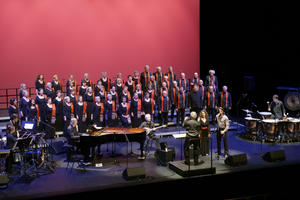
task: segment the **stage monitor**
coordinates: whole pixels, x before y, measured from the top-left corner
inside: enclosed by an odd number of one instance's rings
[[[33,130],[35,125],[35,122],[33,121],[22,121],[21,128],[22,129],[29,130]]]

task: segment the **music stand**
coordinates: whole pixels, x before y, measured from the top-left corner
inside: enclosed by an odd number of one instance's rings
[[[21,129],[29,131],[33,131],[35,127],[35,122],[33,121],[22,121],[21,125]]]

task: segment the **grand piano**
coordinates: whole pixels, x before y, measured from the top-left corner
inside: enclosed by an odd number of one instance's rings
[[[118,142],[127,142],[127,140],[130,142],[136,142],[140,143],[140,147],[142,152],[144,142],[146,137],[145,130],[142,128],[118,128],[114,127],[108,128],[98,128],[94,126],[92,126],[92,127],[88,129],[86,134],[81,134],[80,137],[80,146],[83,152],[83,154],[87,155],[89,153],[89,149],[96,146],[107,143],[111,143],[114,144]],[[114,149],[113,152],[114,154]]]

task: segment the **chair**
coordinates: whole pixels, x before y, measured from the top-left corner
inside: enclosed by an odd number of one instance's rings
[[[71,174],[74,167],[74,163],[77,162],[77,167],[82,166],[83,170],[87,171],[86,170],[86,169],[84,165],[82,163],[84,159],[84,156],[80,154],[76,153],[75,148],[73,145],[67,144],[66,143],[65,147],[67,150],[67,165],[66,170],[68,170],[70,162],[72,162],[71,172]]]

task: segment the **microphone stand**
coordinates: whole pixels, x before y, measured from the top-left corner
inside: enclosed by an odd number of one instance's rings
[[[123,128],[122,127],[123,133],[127,142],[127,153],[126,166],[126,170],[128,167],[128,146],[130,141],[129,140],[126,134],[125,133],[124,127]]]

